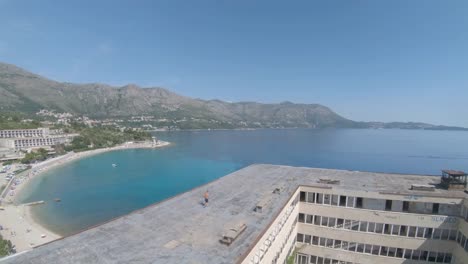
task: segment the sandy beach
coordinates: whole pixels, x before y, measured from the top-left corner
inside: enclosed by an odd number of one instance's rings
[[[17,204],[15,199],[33,177],[37,177],[47,171],[51,169],[79,159],[106,152],[126,149],[149,148],[157,148],[170,145],[170,142],[160,141],[155,143],[151,142],[135,143],[125,143],[121,145],[109,148],[98,149],[76,153],[72,152],[66,154],[37,164],[34,164],[30,170],[23,172],[16,176],[19,184],[14,185],[14,190],[9,189],[0,206],[0,234],[6,239],[11,241],[16,248],[17,252],[25,251],[37,246],[57,239],[62,236],[56,234],[42,226],[32,218],[30,207],[42,205],[23,205]]]

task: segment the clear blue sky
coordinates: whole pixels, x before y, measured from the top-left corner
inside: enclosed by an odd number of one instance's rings
[[[0,0],[0,61],[11,63],[56,80],[74,82],[98,82],[120,85],[135,83],[142,86],[161,86],[181,94],[197,98],[242,101],[320,103],[351,119],[369,121],[420,121],[438,124],[468,126],[468,1],[459,0],[379,1],[268,1],[244,0],[180,1],[176,0],[158,1],[47,1]]]

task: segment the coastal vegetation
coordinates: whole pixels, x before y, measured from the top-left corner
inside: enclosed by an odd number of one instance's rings
[[[21,163],[25,164],[29,164],[38,161],[42,161],[46,159],[47,159],[48,153],[48,151],[47,150],[43,148],[39,148],[38,150],[29,152],[30,153],[26,153],[24,158],[22,160],[21,158]]]
[[[37,120],[28,119],[26,115],[22,113],[14,112],[0,112],[0,130],[15,129],[31,129],[40,127],[40,122]]]
[[[13,245],[12,245],[11,241],[3,239],[3,238],[0,234],[0,257],[1,257],[16,253],[16,250],[15,250]]]
[[[65,150],[70,151],[82,151],[100,148],[112,147],[125,142],[132,141],[144,141],[151,140],[152,138],[151,134],[147,132],[133,130],[131,129],[120,130],[116,128],[110,126],[90,127],[85,126],[81,124],[73,124],[69,132],[79,133],[80,135],[74,138],[69,146],[65,146]]]

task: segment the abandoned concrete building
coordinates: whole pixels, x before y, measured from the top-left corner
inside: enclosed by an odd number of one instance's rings
[[[360,263],[365,264],[386,263],[390,264],[403,263],[468,263],[468,196],[466,192],[466,174],[458,171],[443,171],[443,177],[435,176],[406,175],[292,167],[269,165],[252,165],[203,186],[81,232],[38,247],[24,253],[4,259],[2,263],[238,263],[246,264],[267,263],[285,263],[293,257],[295,263],[302,264]],[[201,196],[207,189],[210,193],[210,203],[206,208],[200,205]]]

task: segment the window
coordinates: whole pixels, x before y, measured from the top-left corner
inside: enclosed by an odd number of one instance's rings
[[[418,227],[417,232],[417,237],[419,238],[423,238],[424,236],[424,232],[425,228],[423,227]]]
[[[334,239],[332,239],[328,238],[326,242],[326,247],[333,248],[333,245]]]
[[[360,223],[359,230],[359,231],[363,232],[367,232],[367,226],[368,222],[363,221]]]
[[[303,213],[299,213],[298,218],[298,222],[303,223],[305,222],[305,215]]]
[[[328,227],[335,227],[336,219],[337,218],[334,218],[330,217],[328,221]]]
[[[396,251],[396,257],[401,258],[403,257],[403,249],[401,248],[397,248]]]
[[[413,260],[419,260],[421,253],[421,251],[419,250],[413,250],[412,259]]]
[[[356,200],[356,208],[363,208],[363,198],[361,197],[357,197]]]
[[[376,227],[374,232],[377,233],[382,234],[383,232],[384,224],[378,223],[376,223]]]
[[[351,228],[352,223],[351,220],[345,220],[345,224],[344,228],[350,230]]]
[[[416,227],[412,226],[410,226],[408,236],[411,237],[416,237]]]
[[[385,210],[387,211],[391,211],[392,207],[392,200],[386,200],[385,206]]]
[[[311,242],[311,235],[305,235],[304,238],[304,243],[310,244]]]
[[[381,246],[373,245],[372,248],[372,252],[370,252],[374,255],[379,255],[380,247]]]
[[[343,228],[344,220],[345,219],[342,219],[338,218],[337,221],[337,226],[335,227],[339,228]]]
[[[446,240],[448,240],[449,236],[449,234],[450,230],[446,229],[443,229],[442,232],[441,239]]]
[[[321,246],[325,246],[326,244],[326,238],[320,237],[319,240],[319,245]]]
[[[366,243],[364,252],[370,254],[371,254],[372,250],[372,245],[367,244]]]
[[[404,258],[407,259],[411,259],[411,255],[412,251],[411,249],[405,249]]]
[[[339,249],[340,249],[342,245],[342,241],[340,240],[335,240],[334,248]]]
[[[380,251],[380,255],[383,256],[387,256],[388,252],[388,248],[383,246],[382,246]]]
[[[339,206],[345,207],[346,205],[346,196],[340,196],[339,202]]]
[[[440,239],[441,237],[441,229],[434,229],[432,238],[435,239]]]
[[[304,240],[304,235],[300,233],[298,233],[297,236],[297,242],[301,242],[301,244]]]
[[[347,207],[354,207],[354,203],[355,197],[349,197],[348,195],[347,202]]]
[[[407,236],[407,226],[402,225],[400,228],[400,232],[399,235],[402,236]]]
[[[336,206],[338,205],[338,197],[340,196],[336,195],[332,195],[332,198],[331,205]]]
[[[391,233],[393,235],[397,235],[399,234],[399,230],[400,226],[398,225],[393,225],[393,227]]]
[[[323,204],[323,194],[319,193],[317,196],[317,203],[319,204]]]
[[[421,255],[420,256],[420,260],[425,260],[423,261],[427,260],[428,256],[428,251],[422,251]]]
[[[456,238],[456,232],[458,231],[454,230],[450,230],[449,239],[450,240],[455,240]]]
[[[402,210],[404,212],[408,212],[409,210],[409,202],[407,201],[403,201],[403,205]]]
[[[314,245],[318,245],[319,244],[318,241],[319,243],[319,238],[317,236],[313,236],[312,239],[312,244]]]
[[[396,248],[389,248],[388,251],[388,256],[391,257],[395,257],[396,252]]]
[[[305,202],[306,200],[306,192],[301,191],[300,194],[300,200],[301,202]]]
[[[312,224],[313,222],[313,215],[306,215],[306,217],[305,222],[309,224]]]
[[[390,234],[390,225],[388,224],[384,224],[384,234]]]
[[[307,202],[310,203],[315,203],[315,193],[312,192],[308,192],[307,197]]]
[[[430,238],[432,237],[433,229],[434,228],[426,228],[426,232],[424,237],[427,238],[431,239]]]
[[[364,246],[366,245],[362,244],[357,244],[356,249],[357,252],[362,253],[364,252]]]
[[[328,224],[328,217],[323,217],[322,215],[322,219],[321,224],[323,226],[327,226]]]
[[[439,212],[439,203],[434,203],[432,209],[432,213],[434,214],[438,214]]]
[[[317,215],[316,215],[314,219],[314,224],[316,225],[320,225],[321,220],[321,216]]]

